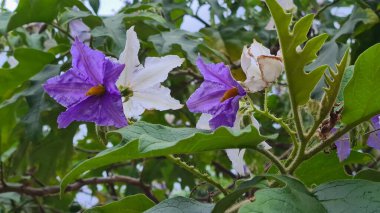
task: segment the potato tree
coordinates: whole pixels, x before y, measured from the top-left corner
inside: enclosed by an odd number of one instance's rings
[[[380,2],[372,0],[311,0],[246,0],[187,0],[127,1],[112,15],[104,15],[99,10],[112,2],[95,0],[19,0],[14,12],[7,9],[7,1],[2,0],[0,15],[0,212],[285,212],[378,212],[380,208],[380,138],[378,134],[380,127]]]

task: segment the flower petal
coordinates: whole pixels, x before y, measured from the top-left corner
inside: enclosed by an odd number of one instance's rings
[[[190,97],[187,101],[186,104],[190,111],[193,112],[198,112],[212,114],[216,112],[219,105],[221,105],[220,99],[222,98],[226,90],[226,86],[221,84],[207,81],[206,81],[201,84],[201,85]]]
[[[198,57],[197,61],[196,62],[197,66],[201,73],[204,77],[205,81],[209,81],[217,83],[228,86],[229,87],[237,87],[238,83],[232,78],[229,68],[223,63],[214,64],[210,63],[211,64],[206,64],[201,57]]]
[[[130,86],[132,73],[133,72],[138,69],[142,68],[138,57],[138,53],[140,48],[140,44],[136,33],[134,30],[134,25],[127,30],[126,35],[126,42],[125,47],[123,51],[120,55],[119,60],[120,63],[125,64],[125,67],[122,73],[117,82],[117,86],[128,87]]]
[[[232,168],[241,176],[246,176],[250,174],[249,170],[247,168],[246,164],[244,160],[245,149],[227,149],[225,150],[228,157],[232,163]]]
[[[236,115],[238,111],[239,107],[239,102],[240,96],[235,96],[237,97],[231,98],[229,99],[222,103],[222,104],[214,114],[214,116],[210,121],[209,123],[212,130],[213,130],[221,126],[224,126],[233,127],[236,119]]]
[[[94,122],[98,125],[103,126],[114,126],[119,128],[127,125],[126,119],[124,115],[120,95],[110,94],[106,94],[100,97],[98,96],[91,96],[75,105],[69,108],[64,112],[59,115],[58,120],[58,124],[59,128],[66,128],[71,122],[76,121]]]
[[[179,101],[171,97],[170,93],[170,89],[159,85],[157,85],[157,86],[149,88],[150,89],[141,90],[133,92],[134,101],[136,101],[144,108],[149,110],[154,109],[162,111],[165,110],[173,109],[173,110],[182,108],[183,106]]]
[[[341,162],[347,158],[350,154],[351,149],[350,145],[350,141],[347,139],[341,139],[337,141],[336,140],[335,144],[337,147],[337,152],[340,163]]]
[[[170,71],[175,68],[180,66],[185,60],[175,55],[169,55],[162,57],[147,57],[145,60],[144,68],[143,68],[132,73],[131,88],[135,91],[145,89],[162,82],[166,80]]]
[[[127,118],[132,118],[139,119],[140,115],[145,111],[145,108],[140,104],[139,100],[132,96],[127,101],[123,103],[123,107],[124,113]]]
[[[275,27],[275,23],[273,17],[271,17],[264,29],[267,30],[275,30],[276,28]]]
[[[209,130],[211,129],[209,123],[209,122],[212,118],[212,114],[202,113],[196,125],[196,128],[199,129]]]
[[[281,7],[285,10],[290,10],[296,7],[296,6],[293,2],[293,0],[277,0]]]
[[[271,51],[260,43],[255,40],[253,40],[253,42],[250,47],[248,51],[249,51],[249,54],[255,58],[256,58],[262,55],[271,55],[270,52]]]
[[[259,67],[261,71],[263,80],[268,83],[272,83],[275,82],[280,75],[284,68],[281,58],[274,56],[261,56],[257,58],[259,66]]]
[[[117,89],[115,84],[119,77],[125,66],[126,65],[122,64],[116,63],[109,59],[105,59],[104,64],[104,72],[105,74],[103,82],[104,86],[108,89],[109,88],[113,88]]]
[[[371,118],[372,124],[373,124],[375,129],[380,129],[380,116],[378,115],[375,116]]]
[[[71,48],[73,70],[79,72],[76,74],[81,75],[81,78],[86,79],[86,81],[90,82],[95,85],[102,84],[104,75],[103,70],[104,72],[104,66],[103,68],[105,56],[101,51],[93,50],[81,42],[77,38]]]
[[[371,133],[369,136],[369,137],[367,141],[367,145],[370,147],[374,148],[378,150],[380,150],[380,139],[377,133]]]
[[[66,107],[69,107],[74,104],[87,98],[86,93],[93,85],[86,82],[86,80],[81,78],[81,76],[77,75],[74,70],[70,69],[62,75],[51,78],[46,82],[43,86],[46,92],[55,100],[60,104]]]

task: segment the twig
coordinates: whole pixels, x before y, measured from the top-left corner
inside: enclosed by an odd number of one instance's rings
[[[166,158],[179,166],[184,169],[191,173],[197,177],[209,183],[217,188],[225,195],[229,194],[228,193],[226,189],[214,180],[207,174],[202,173],[197,169],[193,167],[195,166],[191,166],[180,160],[182,159],[175,157],[172,155],[167,155]]]
[[[158,202],[157,198],[154,197],[150,191],[150,186],[144,184],[138,179],[132,177],[126,176],[114,176],[110,177],[100,177],[90,178],[78,180],[70,185],[66,188],[65,192],[76,191],[82,187],[86,185],[104,184],[123,183],[132,185],[137,186],[142,189],[149,198],[155,202]],[[4,185],[0,186],[0,193],[10,192],[14,192],[31,196],[35,197],[36,196],[40,196],[44,197],[47,196],[51,196],[59,194],[60,190],[60,186],[56,185],[57,186],[51,186],[38,188],[29,186],[21,185],[9,184]]]
[[[287,172],[285,168],[281,162],[274,154],[267,150],[263,149],[254,149],[257,151],[262,154],[269,159],[270,159],[273,164],[278,168],[282,175],[283,174],[287,174]]]
[[[231,177],[231,178],[235,179],[238,177],[229,170],[219,163],[215,161],[212,161],[212,165],[214,165],[216,169],[226,175]]]
[[[69,32],[63,29],[59,26],[53,23],[50,23],[48,24],[61,32],[67,36],[73,41],[75,41],[75,38],[72,36],[71,36]]]

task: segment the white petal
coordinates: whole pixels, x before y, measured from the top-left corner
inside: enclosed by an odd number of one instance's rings
[[[169,72],[176,67],[179,67],[183,62],[185,60],[175,55],[169,55],[162,57],[147,57],[145,61],[144,68],[140,70],[134,72],[132,77],[131,88],[134,90],[138,90],[145,89],[162,82],[167,79]]]
[[[274,56],[260,56],[258,59],[258,61],[261,72],[263,75],[262,77],[264,81],[268,83],[272,83],[275,82],[280,75],[284,68],[281,58]]]
[[[241,65],[242,69],[245,73],[247,76],[247,72],[249,67],[251,63],[251,58],[248,52],[248,48],[245,46],[244,46],[241,57]]]
[[[256,58],[262,55],[271,55],[270,52],[271,51],[260,43],[255,40],[254,40],[249,49],[250,54],[254,57]]]
[[[228,157],[232,163],[232,166],[235,171],[241,176],[244,176],[250,174],[249,170],[246,170],[246,164],[244,160],[245,149],[240,150],[238,149],[228,149],[224,150],[226,151]]]
[[[296,7],[296,5],[294,4],[292,0],[277,0],[278,2],[284,10],[290,10]]]
[[[154,109],[162,111],[162,110],[166,110],[173,109],[173,110],[182,108],[183,106],[179,101],[171,97],[170,93],[170,89],[167,88],[159,85],[143,90],[134,91],[133,94],[132,98],[140,105],[144,108],[147,109]]]
[[[209,123],[210,119],[211,121],[212,115],[210,114],[202,113],[196,125],[196,128],[199,129],[209,130],[211,129]]]
[[[275,30],[276,28],[275,27],[275,23],[273,18],[271,17],[269,21],[265,27],[265,30]]]
[[[127,118],[132,118],[139,119],[140,115],[145,111],[144,107],[139,103],[139,100],[134,97],[130,97],[127,102],[124,102],[123,105],[124,114],[125,114]]]
[[[138,53],[140,48],[140,44],[136,33],[134,30],[134,26],[131,26],[126,33],[126,42],[125,47],[119,58],[119,62],[126,65],[118,80],[116,83],[117,86],[129,87],[130,82],[131,78],[132,72],[139,68],[140,63],[138,57]]]

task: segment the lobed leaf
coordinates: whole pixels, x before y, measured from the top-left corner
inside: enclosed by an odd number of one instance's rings
[[[309,99],[312,91],[322,76],[326,68],[325,66],[318,67],[308,74],[304,70],[305,66],[312,62],[317,56],[316,54],[322,46],[328,36],[325,34],[320,35],[313,38],[308,41],[307,35],[312,23],[314,17],[312,14],[305,16],[295,23],[293,30],[289,30],[291,22],[292,16],[290,13],[286,13],[276,0],[266,0],[266,2],[275,22],[276,28],[278,34],[283,57],[287,79],[289,86],[289,92],[295,107],[305,104]],[[303,49],[300,49],[304,42],[306,43]]]

